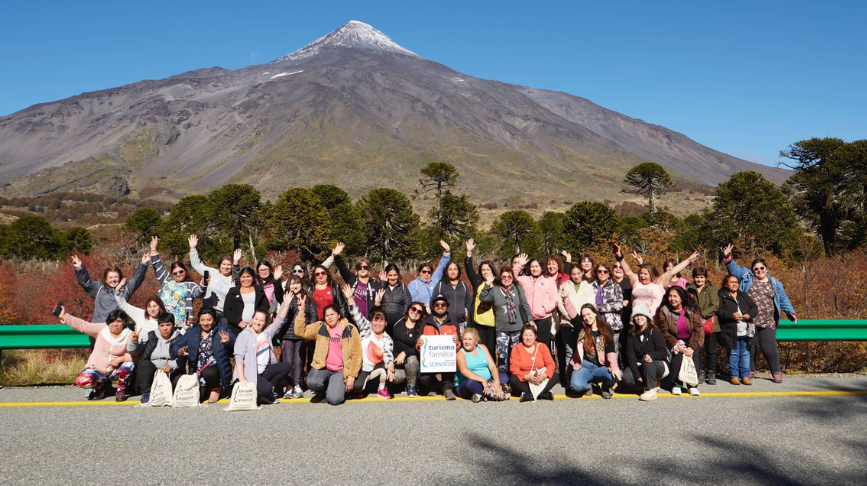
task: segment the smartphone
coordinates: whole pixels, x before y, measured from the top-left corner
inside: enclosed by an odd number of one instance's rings
[[[60,301],[55,308],[52,313],[53,316],[58,317],[59,317],[62,309],[65,305],[65,302],[61,301]]]
[[[207,286],[208,283],[209,277],[209,271],[207,270],[205,270],[203,274],[203,280]]]

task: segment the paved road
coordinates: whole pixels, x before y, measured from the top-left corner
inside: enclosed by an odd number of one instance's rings
[[[285,402],[253,412],[224,413],[225,403],[198,409],[143,409],[130,404],[83,405],[81,391],[70,387],[0,389],[0,477],[3,484],[92,484],[98,482],[154,484],[196,483],[201,484],[599,484],[867,484],[867,376],[790,377],[780,386],[760,379],[754,387],[704,386],[702,398],[661,396],[655,403],[641,403],[633,396],[617,395],[614,400],[557,398],[554,402],[473,404],[466,401],[448,402],[438,399],[383,401],[379,399],[351,402],[338,407],[299,401]],[[58,406],[43,406],[47,403],[77,402]]]

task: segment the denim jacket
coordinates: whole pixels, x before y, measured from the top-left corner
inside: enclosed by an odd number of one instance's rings
[[[791,319],[796,313],[785,291],[782,283],[774,277],[768,276],[774,291],[775,321],[778,322],[783,312]],[[729,273],[740,279],[740,290],[746,294],[749,290],[754,282],[754,276],[751,270],[741,267],[735,263],[734,259],[725,263]]]

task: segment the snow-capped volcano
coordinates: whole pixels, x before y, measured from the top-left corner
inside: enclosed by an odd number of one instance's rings
[[[333,32],[278,60],[298,60],[310,57],[318,53],[322,48],[331,47],[356,48],[391,52],[416,57],[420,56],[397,44],[387,36],[370,25],[359,21],[352,20]]]

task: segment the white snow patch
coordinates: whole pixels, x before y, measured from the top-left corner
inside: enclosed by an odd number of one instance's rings
[[[464,82],[465,80],[461,78],[457,77],[453,77],[452,79],[458,82]]]
[[[270,77],[269,79],[274,79],[295,74],[301,73],[304,71],[302,70],[298,70],[300,71],[291,72],[287,73],[287,72],[280,73]]]
[[[359,48],[397,53],[417,57],[421,57],[416,54],[393,42],[390,38],[366,23],[352,20],[333,32],[276,61],[291,60],[299,60],[316,55],[322,47],[328,46],[333,47]]]
[[[261,75],[266,75],[270,74],[270,72],[265,72]]]

